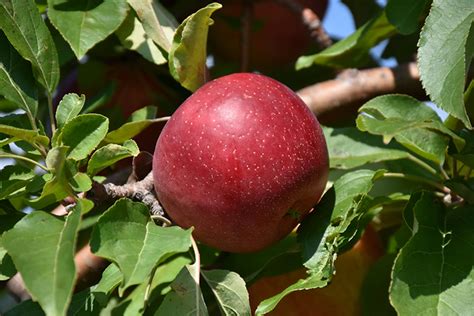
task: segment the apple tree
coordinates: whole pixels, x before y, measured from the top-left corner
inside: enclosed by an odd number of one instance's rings
[[[357,30],[345,38],[332,38],[321,23],[334,0],[226,0],[218,2],[191,0],[102,0],[80,1],[54,0],[0,0],[0,314],[14,315],[473,315],[474,293],[474,90],[472,60],[474,53],[474,2],[470,0],[387,0],[342,1],[351,13]],[[396,66],[387,68],[372,50],[382,42],[387,43],[381,57],[396,60]]]

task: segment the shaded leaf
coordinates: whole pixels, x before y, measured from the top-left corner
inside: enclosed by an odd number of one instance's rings
[[[29,117],[33,118],[37,115],[38,100],[37,89],[31,69],[31,65],[23,59],[9,42],[1,30],[0,32],[0,95],[3,95],[6,99],[11,101],[27,113]]]
[[[60,140],[63,145],[69,147],[68,158],[75,160],[81,160],[86,158],[100,143],[106,135],[108,130],[109,120],[104,116],[97,114],[82,114],[72,119],[67,123],[65,125],[60,136]]]
[[[346,169],[350,169],[370,163],[408,158],[411,155],[407,152],[388,145],[384,144],[381,137],[373,136],[362,132],[353,127],[335,128],[324,127],[323,130],[328,148],[331,168]]]
[[[82,58],[90,49],[110,35],[119,27],[126,17],[128,9],[127,0],[101,0],[79,1],[57,0],[48,0],[48,16],[54,26],[61,34],[71,47],[78,59]]]
[[[208,315],[207,307],[205,303],[199,286],[197,286],[193,277],[195,266],[186,266],[181,271],[171,285],[172,291],[166,295],[163,302],[155,314],[157,316],[180,315],[193,315],[204,316]]]
[[[342,0],[341,2],[345,4],[350,10],[354,19],[355,25],[357,29],[370,19],[381,11],[381,9],[376,0]]]
[[[85,96],[83,95],[79,96],[73,92],[68,94],[64,95],[57,108],[56,113],[56,118],[58,129],[60,129],[68,122],[79,114],[83,107],[85,102]]]
[[[381,13],[358,29],[351,35],[333,45],[319,53],[312,55],[300,57],[296,63],[296,69],[298,70],[309,67],[314,64],[323,65],[338,68],[360,67],[365,65],[369,60],[369,50],[378,43],[396,34],[396,30],[394,26],[388,22],[385,13]]]
[[[117,265],[112,262],[103,272],[100,281],[96,285],[91,288],[91,294],[102,306],[106,306],[108,300],[112,292],[119,286],[122,281],[123,277],[121,272]]]
[[[59,80],[59,63],[56,48],[51,35],[41,16],[38,11],[34,2],[29,0],[4,0],[0,2],[0,27],[8,38],[10,42],[20,54],[25,59],[31,62],[34,74],[36,78],[46,89],[50,93],[54,92]]]
[[[150,295],[148,299],[150,305],[159,300],[160,296],[167,294],[172,289],[169,285],[177,276],[182,269],[188,264],[191,263],[189,257],[179,256],[163,264],[157,268],[149,287]],[[143,314],[145,299],[148,283],[143,283],[135,288],[134,290],[121,305],[127,305],[123,313],[124,316],[133,316]],[[148,306],[146,310],[156,310],[155,306]]]
[[[370,208],[370,204],[366,198],[373,185],[374,181],[381,177],[384,171],[358,170],[344,175],[335,182],[333,187],[327,191],[318,205],[317,210],[306,217],[301,224],[298,230],[298,239],[302,245],[304,265],[309,269],[307,278],[299,280],[280,293],[261,302],[256,311],[257,316],[272,311],[281,300],[291,292],[323,287],[327,285],[334,272],[334,263],[339,249],[352,241],[357,235],[358,223],[362,217]]]
[[[390,22],[397,27],[398,32],[402,34],[407,35],[417,31],[419,27],[420,19],[426,8],[431,1],[429,0],[414,1],[406,0],[390,0],[387,5],[385,10],[386,10],[387,17]]]
[[[40,144],[46,146],[49,144],[49,139],[47,136],[41,135],[36,131],[14,127],[13,126],[0,124],[0,133],[2,133],[14,137],[18,140],[23,140],[33,144]]]
[[[149,61],[159,65],[167,62],[166,58],[160,50],[155,44],[152,39],[148,37],[140,21],[136,16],[135,12],[131,11],[120,27],[115,33],[124,47],[137,52]],[[159,3],[155,1],[154,3]]]
[[[139,153],[139,149],[136,143],[132,140],[127,140],[123,145],[109,144],[105,146],[98,149],[91,157],[88,163],[87,169],[87,173],[92,176],[96,174],[102,170],[122,159],[129,157],[136,157]]]
[[[97,255],[109,259],[118,265],[124,277],[120,290],[121,294],[129,286],[145,282],[153,269],[159,262],[174,254],[188,250],[191,243],[190,239],[191,231],[182,229],[178,227],[160,227],[150,220],[149,211],[144,204],[131,201],[127,199],[120,199],[101,216],[93,231],[91,241],[91,249]]]
[[[16,267],[22,276],[26,287],[33,298],[37,300],[47,315],[65,315],[72,294],[75,276],[74,256],[76,237],[81,217],[82,203],[80,199],[77,204],[65,219],[56,217],[50,214],[40,211],[36,211],[26,216],[10,230],[4,234],[2,239],[4,247],[12,258]]]
[[[23,167],[19,165],[11,165],[3,167],[0,171],[0,199],[10,198],[15,195],[19,193],[23,193],[26,185],[33,179],[35,173],[31,169]]]
[[[5,249],[2,244],[2,240],[0,237],[0,281],[4,281],[10,279],[17,272],[15,267],[11,258],[7,253],[6,249]]]
[[[463,90],[465,85],[466,65],[470,60],[474,51],[466,52],[466,43],[470,29],[474,20],[474,2],[470,0],[434,0],[429,14],[420,35],[418,55],[418,62],[422,83],[434,103],[445,111],[462,121],[466,127],[472,127],[467,115],[463,99]]]
[[[222,315],[251,315],[251,312],[249,300],[249,295],[247,291],[245,282],[237,273],[225,270],[212,270],[208,271],[202,271],[201,273],[204,279],[211,288],[218,302]]]
[[[207,54],[206,50],[208,31],[209,26],[214,22],[210,18],[213,12],[223,7],[218,3],[211,3],[185,19],[177,29],[174,35],[173,42],[169,55],[169,68],[172,75],[182,86],[191,91],[194,91],[206,82],[207,73],[206,62]]]
[[[474,290],[474,253],[472,249],[474,242],[474,233],[472,229],[474,222],[474,215],[472,205],[451,210],[446,210],[441,202],[437,200],[433,193],[423,192],[413,208],[413,217],[412,236],[401,250],[396,258],[392,274],[392,282],[390,290],[390,301],[399,314],[425,314],[429,310],[430,314],[445,315],[468,315],[472,313],[472,302]]]
[[[173,36],[178,25],[178,23],[174,17],[169,13],[165,7],[161,5],[158,1],[148,0],[141,1],[137,0],[128,0],[128,2],[135,11],[143,26],[143,28],[147,35],[149,37],[166,52],[169,53],[172,45]]]

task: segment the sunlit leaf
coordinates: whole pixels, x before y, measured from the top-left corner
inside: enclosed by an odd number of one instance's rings
[[[10,42],[20,54],[22,57],[31,62],[34,74],[36,78],[46,89],[50,94],[54,91],[59,81],[59,64],[58,57],[55,45],[51,35],[41,16],[38,11],[34,2],[29,0],[4,0],[0,2],[0,27],[8,38]]]
[[[418,63],[423,85],[434,103],[444,110],[463,122],[466,127],[471,127],[471,123],[468,118],[464,104],[463,95],[466,73],[466,65],[470,63],[474,50],[472,43],[467,46],[471,48],[466,52],[466,43],[474,18],[474,2],[470,0],[434,0],[429,14],[420,35],[418,55]]]
[[[185,19],[177,29],[174,36],[172,46],[169,55],[169,68],[172,75],[182,86],[191,91],[194,91],[206,82],[207,72],[206,62],[207,54],[206,46],[207,42],[208,28],[213,22],[210,17],[214,12],[223,6],[218,3],[211,3]]]
[[[82,58],[91,48],[111,34],[121,25],[127,15],[128,7],[126,0],[101,0],[79,1],[57,0],[48,0],[48,16],[52,23],[58,30],[71,47],[78,59]]]

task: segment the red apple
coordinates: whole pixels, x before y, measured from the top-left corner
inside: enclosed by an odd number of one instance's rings
[[[307,50],[312,40],[307,29],[300,16],[276,1],[263,0],[253,2],[253,12],[249,46],[249,61],[252,69],[266,69],[276,67],[293,62]],[[231,61],[239,61],[241,49],[240,32],[240,19],[243,9],[242,1],[228,0],[222,2],[223,8],[215,13],[215,25],[210,28],[210,39],[211,51],[219,58]],[[295,0],[312,9],[322,20],[327,7],[327,0]]]
[[[336,274],[329,285],[324,288],[293,292],[284,298],[269,315],[274,316],[302,316],[306,315],[323,316],[329,315],[334,316],[355,316],[361,314],[361,293],[364,280],[371,267],[383,254],[383,249],[380,238],[372,227],[368,226],[362,237],[353,248],[339,256],[335,262]],[[307,277],[305,269],[301,269],[289,273],[260,279],[250,286],[249,291],[250,301],[253,312],[261,301],[277,294],[300,279]]]
[[[222,250],[233,252],[249,252],[259,250],[277,241],[288,234],[319,200],[327,182],[328,170],[328,156],[326,144],[319,123],[300,98],[286,86],[266,76],[247,73],[238,73],[219,78],[204,85],[183,103],[173,115],[161,133],[155,149],[153,165],[155,188],[159,199],[173,221],[183,227],[194,227],[194,236],[204,243]]]

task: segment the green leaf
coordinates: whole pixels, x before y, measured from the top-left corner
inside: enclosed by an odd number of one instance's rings
[[[392,274],[392,282],[390,290],[390,301],[400,315],[410,315],[423,314],[444,315],[468,315],[472,313],[472,302],[474,290],[474,254],[472,250],[474,242],[474,233],[472,229],[474,222],[474,214],[472,206],[468,206],[455,209],[447,210],[434,194],[429,192],[423,192],[413,208],[413,220],[412,236],[401,250],[396,258]]]
[[[47,315],[65,315],[73,291],[75,276],[74,254],[75,250],[76,237],[81,218],[82,202],[80,199],[66,218],[59,218],[42,211],[36,211],[26,216],[11,229],[4,234],[2,239],[4,247],[12,258],[16,267],[21,274],[26,287],[34,300],[38,301]]]
[[[140,109],[132,113],[129,121],[121,126],[117,129],[108,133],[105,138],[104,141],[108,143],[112,143],[121,144],[140,133],[144,130],[149,126],[155,123],[166,121],[168,118],[155,118],[157,109],[155,106],[148,106]]]
[[[396,29],[387,19],[385,13],[381,13],[358,29],[351,35],[319,53],[312,55],[300,57],[296,63],[296,69],[299,70],[309,67],[314,64],[323,65],[338,68],[360,67],[366,65],[370,58],[369,53],[370,49],[378,43],[396,34]]]
[[[119,27],[126,17],[128,9],[127,0],[102,0],[80,1],[56,0],[48,0],[48,16],[54,26],[61,34],[71,47],[78,59],[82,58],[90,49],[113,33]]]
[[[308,215],[301,224],[298,230],[298,239],[303,247],[303,255],[304,265],[309,269],[307,278],[299,280],[278,294],[261,302],[256,311],[256,315],[268,313],[273,310],[280,301],[291,292],[323,287],[327,285],[334,273],[334,263],[339,249],[352,241],[356,237],[358,223],[364,214],[369,210],[370,204],[366,198],[373,185],[374,181],[381,177],[384,171],[358,170],[344,175],[335,182],[333,187],[325,193],[316,210]]]
[[[426,8],[431,1],[429,0],[412,1],[410,0],[389,0],[386,8],[386,12],[388,20],[394,25],[401,34],[407,35],[413,33],[417,31],[419,27],[420,18],[421,18]]]
[[[474,131],[470,130],[466,130],[464,129],[460,131],[460,136],[464,139],[466,144],[465,146],[460,152],[451,154],[453,157],[460,161],[464,164],[474,169]]]
[[[245,282],[237,273],[225,270],[212,270],[208,271],[200,271],[204,279],[210,287],[219,305],[222,315],[251,315],[251,312],[249,300],[249,296],[247,291]]]
[[[45,161],[48,168],[53,173],[42,175],[45,182],[40,196],[32,200],[28,201],[29,205],[35,208],[39,209],[47,206],[62,200],[68,196],[73,194],[68,180],[73,177],[72,176],[68,169],[68,165],[66,163],[66,154],[68,150],[68,147],[54,147],[49,151]]]
[[[120,199],[101,216],[93,231],[91,241],[91,249],[97,255],[109,259],[118,265],[124,276],[124,280],[120,289],[121,293],[130,286],[145,282],[153,269],[158,263],[173,254],[187,251],[191,244],[190,238],[191,230],[183,230],[178,227],[170,227],[166,228],[160,227],[150,220],[149,211],[144,204],[131,201],[127,199]]]
[[[84,105],[85,101],[85,96],[83,95],[79,96],[73,92],[68,94],[64,95],[62,99],[59,103],[58,107],[56,111],[56,118],[58,129],[60,129],[68,122],[78,115],[82,109]]]
[[[141,22],[146,35],[150,38],[160,47],[166,52],[169,53],[172,46],[173,36],[178,25],[178,23],[174,17],[168,12],[166,8],[157,1],[147,0],[143,1],[137,0],[128,0],[128,2],[135,11],[138,17]]]
[[[193,277],[196,267],[193,265],[184,267],[171,285],[172,291],[166,295],[163,302],[155,314],[157,316],[182,315],[191,315],[204,316],[208,315],[207,307],[204,301],[202,294]]]
[[[0,3],[0,27],[8,38],[10,42],[20,54],[22,57],[31,62],[34,74],[36,78],[46,89],[50,93],[54,92],[59,80],[59,63],[56,48],[51,35],[41,16],[38,11],[34,2],[29,0],[2,0]]]
[[[60,136],[61,143],[65,146],[69,146],[69,150],[68,158],[78,161],[86,158],[100,143],[104,138],[108,130],[109,120],[104,116],[97,114],[82,114],[72,119],[67,123],[65,124]]]
[[[463,92],[465,84],[466,66],[470,61],[474,52],[466,52],[466,43],[470,29],[474,20],[474,2],[470,0],[434,0],[429,15],[421,32],[419,41],[418,60],[422,83],[434,103],[444,110],[463,122],[467,128],[472,126],[467,115],[463,99]]]
[[[148,284],[150,284],[149,289],[149,296],[148,301],[150,305],[159,300],[164,295],[171,291],[169,284],[176,278],[179,273],[186,265],[190,263],[190,258],[183,256],[178,256],[163,264],[157,268],[152,280],[151,283],[144,283],[137,286],[121,305],[127,305],[123,313],[124,316],[133,316],[143,314],[143,309],[154,310],[154,306],[145,307],[145,297],[147,290]]]
[[[28,114],[29,118],[35,118],[37,113],[38,101],[37,89],[31,69],[31,65],[23,59],[9,42],[1,30],[0,32],[0,95],[13,102]]]
[[[81,172],[77,172],[72,178],[69,183],[70,184],[72,189],[76,192],[85,192],[89,191],[92,187],[92,181],[90,177],[86,174]]]
[[[330,167],[340,169],[349,169],[361,166],[368,163],[372,163],[390,160],[395,160],[408,158],[411,155],[407,152],[385,144],[380,137],[374,136],[361,132],[354,127],[334,128],[324,127],[323,130],[328,148],[330,160]]]
[[[102,276],[100,280],[96,285],[91,288],[91,294],[98,302],[104,306],[106,306],[108,300],[113,291],[119,286],[123,278],[122,274],[120,270],[116,264],[112,263],[103,271]]]
[[[23,167],[19,165],[11,165],[3,167],[0,171],[0,200],[2,200],[17,195],[15,194],[24,193],[24,189],[27,184],[34,178],[34,173],[31,169]]]
[[[25,129],[14,127],[13,126],[0,124],[0,133],[15,137],[17,139],[26,141],[32,144],[40,144],[46,146],[49,144],[49,139],[47,136],[41,135],[36,131]]]
[[[3,246],[1,236],[0,239],[0,281],[4,281],[10,279],[17,272],[15,267],[11,258],[7,253],[6,249]]]
[[[176,31],[174,36],[171,50],[169,54],[169,68],[172,75],[182,86],[191,91],[194,91],[206,82],[206,61],[207,55],[206,50],[208,31],[209,26],[214,22],[210,18],[213,12],[223,7],[218,3],[211,3],[185,19]]]
[[[41,192],[40,196],[31,200],[27,201],[28,205],[36,209],[40,209],[62,200],[68,196],[70,196],[72,193],[71,189],[68,183],[64,177],[52,176],[51,174],[47,174],[42,177],[45,182]]]
[[[411,97],[403,95],[384,95],[371,100],[359,109],[362,114],[356,119],[358,129],[374,134],[384,136],[384,142],[388,143],[393,138],[402,145],[421,156],[441,165],[444,161],[448,142],[447,136],[451,137],[456,144],[458,148],[463,148],[465,141],[443,125],[435,112],[425,104]]]
[[[149,61],[158,65],[166,63],[167,59],[161,51],[155,44],[151,38],[147,35],[140,21],[134,12],[130,11],[127,17],[120,27],[115,33],[124,47],[137,52]]]
[[[381,11],[381,9],[376,0],[342,0],[341,2],[345,4],[350,10],[352,14],[355,24],[356,28],[358,28],[368,21],[370,19]]]
[[[112,165],[118,161],[125,158],[133,156],[134,157],[139,154],[139,149],[136,143],[132,140],[127,140],[123,145],[109,144],[101,148],[94,152],[90,159],[88,163],[87,169],[87,173],[92,176],[96,174],[107,167]]]

